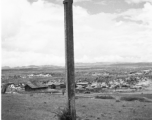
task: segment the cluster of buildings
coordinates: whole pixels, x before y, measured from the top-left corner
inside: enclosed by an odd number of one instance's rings
[[[132,76],[133,75],[135,76],[140,75],[138,76],[143,75],[152,75],[152,69],[148,69],[144,70],[131,72],[128,74]]]
[[[141,77],[138,77],[134,79],[127,78],[125,79],[116,79],[106,82],[99,82],[101,81],[97,82],[97,81],[91,83],[87,82],[79,82],[75,84],[77,85],[76,89],[88,89],[103,88],[113,89],[119,88],[123,89],[123,88],[138,89],[138,88],[140,89],[146,87],[147,87],[152,84],[152,80],[149,79],[145,77],[139,78]],[[131,81],[133,82],[130,82]]]
[[[76,81],[76,90],[90,90],[99,89],[108,88],[106,89],[126,88],[137,89],[146,87],[150,85],[152,85],[152,80],[144,76],[139,76],[142,75],[152,75],[152,70],[143,70],[140,72],[131,72],[127,77],[123,78],[114,78],[111,80],[106,80],[106,78],[102,78],[105,80],[103,82],[102,79],[99,78],[98,80],[94,80],[93,82],[89,82],[86,80],[81,80],[81,79]],[[9,84],[8,87],[8,88],[18,90],[33,91],[38,90],[55,89],[61,89],[66,88],[66,86],[65,81],[60,79],[61,80],[52,80],[37,82],[33,82],[29,81],[25,83],[21,83],[17,85],[16,85],[13,83]],[[38,77],[51,77],[53,76],[49,73],[34,73],[26,76],[26,77],[31,78]],[[106,72],[100,73],[95,72],[90,74],[93,76],[109,76],[108,75],[110,74]],[[21,78],[21,76],[13,76],[16,78]],[[48,79],[50,78],[46,78]]]
[[[110,83],[102,82],[91,82],[93,83],[88,82],[84,81],[86,82],[77,82],[75,88],[76,88],[76,92],[80,90],[80,91],[83,90],[83,91],[88,90],[92,91],[95,90],[102,90],[104,88],[110,89],[121,88],[139,89],[140,89],[144,87],[149,87],[147,86],[152,85],[152,81],[149,79],[145,77],[142,78],[135,83],[137,84],[132,84],[126,83],[128,82],[122,79],[118,79],[111,81],[108,82]],[[40,82],[33,82],[29,81],[25,83],[21,83],[17,85],[16,85],[13,83],[9,83],[8,86],[9,90],[12,91],[22,91],[20,90],[29,91],[37,91],[41,90],[39,91],[45,90],[43,91],[50,89],[58,89],[56,90],[64,89],[66,88],[66,84],[63,82],[58,82],[55,80],[51,80],[49,81],[44,83]]]
[[[26,76],[30,78],[35,77],[52,77],[52,75],[50,74],[45,74],[39,73],[41,74],[31,74]]]

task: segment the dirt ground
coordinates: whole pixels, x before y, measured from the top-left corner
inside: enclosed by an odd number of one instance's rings
[[[95,99],[92,94],[78,94],[75,101],[76,101],[76,108],[77,116],[79,116],[78,120],[152,120],[152,102],[138,101],[139,100],[133,101],[126,101],[120,100],[120,97],[125,96],[138,96],[147,98],[152,101],[152,94],[140,93],[128,94],[116,93],[115,93],[111,95],[116,99]],[[12,94],[3,94],[2,97],[2,110],[1,114],[2,116],[2,120],[57,120],[57,117],[55,117],[55,111],[56,113],[59,107],[64,107],[66,103],[66,96],[59,93],[60,94],[40,93],[31,93],[21,94],[16,93]]]

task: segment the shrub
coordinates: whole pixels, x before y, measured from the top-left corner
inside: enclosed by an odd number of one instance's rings
[[[70,113],[69,113],[67,108],[61,108],[63,109],[59,108],[57,112],[55,114],[57,115],[55,115],[58,119],[59,120],[72,120]]]
[[[106,96],[95,96],[96,99],[116,99],[114,97],[109,95],[104,95]]]
[[[129,97],[121,97],[120,100],[129,101],[137,101],[137,100],[141,102],[152,102],[152,101],[147,98],[141,97],[133,97],[127,96]]]
[[[58,118],[58,120],[72,120],[72,116],[70,114],[68,110],[68,108],[63,107],[62,109],[60,106],[56,112],[51,112],[56,114],[54,115],[56,116],[53,116]],[[81,120],[81,117],[77,116],[76,115],[76,120]]]
[[[92,92],[88,91],[85,91],[84,94],[90,94]]]

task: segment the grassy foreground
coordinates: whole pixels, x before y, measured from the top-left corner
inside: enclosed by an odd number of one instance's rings
[[[92,97],[88,97],[91,95],[87,95],[79,94],[81,95],[77,96],[76,102],[76,106],[77,116],[80,116],[76,119],[79,120],[152,120],[152,102],[149,102],[137,100],[130,101],[125,100],[124,96],[129,96],[131,95],[119,94],[114,94],[112,95],[114,99],[109,99],[112,97],[102,97],[98,95],[97,100],[92,94]],[[2,120],[57,120],[56,113],[59,107],[65,107],[66,99],[66,97],[60,94],[38,93],[31,93],[27,94],[6,94],[2,95]],[[140,97],[144,97],[149,99],[147,100],[152,100],[152,94],[135,94],[131,96]]]

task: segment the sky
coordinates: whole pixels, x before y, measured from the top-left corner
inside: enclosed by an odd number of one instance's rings
[[[98,62],[152,62],[152,0],[73,0],[73,16],[74,38],[74,50],[75,62],[91,63]],[[17,66],[40,65],[65,65],[65,55],[64,22],[64,11],[63,0],[1,0],[1,61],[2,59],[1,65],[4,66],[16,67]]]

